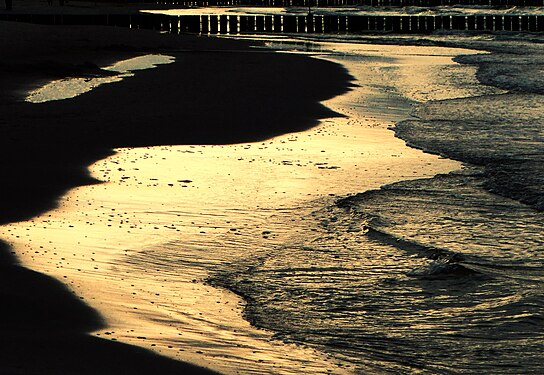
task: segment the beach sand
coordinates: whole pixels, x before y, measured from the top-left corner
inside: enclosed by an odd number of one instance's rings
[[[86,170],[86,166],[112,153],[112,148],[183,143],[221,143],[259,140],[288,131],[294,131],[314,126],[318,118],[335,116],[330,110],[322,106],[319,101],[345,92],[349,86],[349,77],[341,66],[300,56],[250,52],[246,42],[222,41],[192,37],[170,37],[149,32],[97,27],[50,27],[2,22],[0,29],[2,100],[0,168],[3,177],[0,222],[7,223],[27,219],[55,206],[58,198],[67,190],[76,186],[95,183]],[[103,325],[101,317],[58,281],[18,265],[9,246],[3,245],[1,263],[2,332],[0,357],[1,373],[197,373],[205,370],[164,358],[138,348],[85,335]],[[70,76],[92,76],[104,74],[97,66],[150,52],[158,53],[165,50],[176,56],[177,62],[164,70],[156,70],[150,77],[146,71],[116,85],[113,92],[98,87],[92,97],[81,96],[68,102],[53,102],[35,105],[23,101],[25,93],[48,80]],[[296,103],[287,96],[294,91],[300,92]],[[277,111],[278,102],[284,108]],[[221,53],[226,50],[239,53]],[[323,77],[317,83],[315,76]]]
[[[300,56],[249,52],[246,43],[200,38],[161,36],[151,32],[95,27],[84,27],[75,29],[40,26],[23,26],[6,23],[3,27],[2,49],[7,57],[3,62],[4,100],[7,126],[2,146],[2,168],[7,181],[3,188],[10,199],[1,201],[2,222],[25,219],[44,209],[63,191],[71,187],[92,182],[81,168],[107,155],[113,148],[170,144],[219,144],[262,140],[286,132],[303,130],[315,125],[319,119],[335,115],[318,102],[340,94],[349,88],[349,76],[339,65]],[[34,88],[41,82],[68,74],[96,74],[96,65],[152,51],[159,52],[166,48],[177,57],[178,62],[155,71],[145,71],[110,88],[98,87],[92,96],[82,96],[66,102],[53,102],[36,105],[21,101],[22,91]],[[298,94],[296,102],[289,96],[294,92]]]
[[[54,207],[66,191],[77,186],[97,184],[102,178],[126,187],[126,176],[151,179],[158,173],[163,186],[155,192],[168,197],[168,177],[139,160],[147,171],[126,173],[125,168],[111,169],[117,163],[130,164],[149,153],[156,159],[169,158],[172,150],[146,149],[141,147],[180,144],[223,144],[257,142],[286,133],[301,132],[317,125],[319,118],[349,122],[349,105],[355,114],[361,105],[389,108],[394,114],[397,95],[383,102],[364,104],[351,97],[341,105],[332,102],[326,107],[319,103],[347,92],[352,88],[353,79],[343,67],[328,60],[248,49],[260,42],[160,35],[152,32],[94,27],[53,27],[2,23],[2,50],[9,52],[2,64],[2,107],[10,115],[3,118],[2,173],[7,176],[3,184],[0,222],[7,223],[30,219]],[[183,371],[184,365],[126,345],[85,335],[98,329],[104,337],[113,337],[109,326],[112,322],[123,328],[123,308],[108,315],[108,327],[96,312],[80,302],[81,295],[74,296],[73,290],[89,292],[84,297],[96,297],[96,289],[108,286],[108,278],[99,282],[92,270],[77,279],[78,267],[95,267],[89,260],[76,263],[75,259],[90,256],[79,242],[84,240],[72,234],[73,258],[69,259],[71,271],[70,289],[44,275],[16,266],[9,247],[5,246],[3,262],[10,287],[2,291],[6,301],[15,293],[20,303],[10,302],[4,322],[14,315],[20,317],[17,325],[5,324],[6,361],[2,361],[6,371],[57,373],[120,373],[122,368],[131,373],[147,373],[150,365],[160,373]],[[377,135],[367,157],[379,159],[385,155],[379,144],[389,147],[382,171],[375,160],[368,175],[372,180],[345,185],[336,193],[344,194],[402,179],[429,176],[456,168],[458,164],[407,149],[383,128],[393,124],[381,122],[381,129],[371,129],[382,120],[374,112],[366,130],[359,134],[360,139]],[[33,104],[23,102],[26,93],[48,80],[70,76],[92,76],[108,74],[98,68],[116,61],[149,53],[164,53],[175,57],[176,62],[153,70],[138,72],[135,76],[112,85],[95,88],[93,95],[83,95],[68,101]],[[60,269],[55,248],[45,244],[23,249],[24,264],[32,264],[37,256],[41,267],[63,280],[66,270]],[[42,215],[39,220],[45,224],[48,215],[68,226],[85,219],[77,215],[88,213],[75,200],[85,196],[76,191],[62,199],[61,209],[73,210],[71,216],[66,216],[66,210]],[[410,74],[398,77],[398,86],[407,90],[402,95],[415,99],[442,98],[449,93],[411,91]],[[102,257],[98,266],[114,263],[127,246],[111,242],[94,246],[98,249],[110,247],[115,250],[111,259]],[[330,173],[351,174],[348,163],[336,172],[335,165],[317,164]],[[339,130],[330,124],[312,136],[326,138]],[[233,304],[242,303],[227,293],[211,294],[208,303],[220,297]],[[301,189],[327,195],[328,185],[320,185]],[[35,359],[28,362],[24,347],[39,348],[46,345],[48,350],[32,350]],[[236,152],[243,158],[247,144],[235,150],[216,150],[217,155]],[[105,164],[98,163],[90,176],[85,167],[110,155]],[[112,232],[106,226],[101,236],[119,238],[124,232]],[[123,201],[123,193],[110,188],[104,195],[116,192],[112,201]],[[43,293],[31,293],[34,284],[49,285]],[[124,149],[118,156],[111,156],[114,148],[139,147],[133,151]],[[172,163],[199,162],[190,158],[172,158]],[[24,237],[8,229],[12,243]],[[299,189],[295,186],[271,186],[278,191]],[[349,141],[346,134],[348,149],[357,147],[357,137]],[[402,108],[395,119],[402,119],[410,112]],[[41,303],[40,314],[27,314]],[[198,283],[195,293],[210,288]],[[124,339],[130,342],[139,342],[128,333]],[[451,56],[438,57],[445,66]],[[145,252],[132,252],[134,257],[150,255]],[[96,221],[109,215],[98,211]],[[297,141],[295,136],[277,143]],[[242,316],[238,308],[233,308],[234,316]],[[266,353],[256,353],[255,357],[268,358]],[[138,211],[140,203],[128,200]],[[50,360],[65,356],[74,360]],[[232,171],[241,162],[233,160]],[[406,159],[412,164],[409,170],[405,168]],[[293,158],[293,153],[287,150],[284,155]],[[341,115],[331,109],[348,111]],[[144,231],[150,239],[157,235]],[[267,332],[259,340],[269,340]],[[190,230],[202,231],[196,224]],[[404,161],[396,159],[405,152]],[[23,222],[18,230],[26,230]],[[242,328],[250,330],[248,322]],[[90,356],[102,359],[90,361]],[[420,73],[427,73],[428,65]],[[310,355],[301,351],[301,357]],[[132,361],[136,355],[141,361]]]
[[[325,204],[329,193],[338,195],[378,188],[383,184],[443,173],[459,167],[458,163],[409,149],[385,127],[410,116],[410,101],[438,100],[427,108],[443,106],[441,99],[470,97],[482,90],[476,79],[476,68],[451,64],[452,56],[473,51],[413,50],[408,47],[377,46],[370,48],[367,65],[359,70],[348,60],[354,46],[346,47],[345,56],[311,58],[302,54],[277,53],[252,47],[262,45],[260,41],[162,35],[150,31],[97,27],[52,27],[1,22],[0,31],[1,108],[0,171],[3,177],[0,200],[0,223],[4,224],[0,252],[0,294],[1,304],[0,373],[194,373],[210,371],[181,362],[190,362],[222,372],[234,372],[243,360],[246,372],[272,372],[281,373],[345,371],[320,352],[275,341],[271,332],[256,329],[242,319],[243,301],[228,291],[211,287],[206,281],[209,270],[233,261],[231,250],[238,248],[235,261],[272,249],[265,242],[280,245],[285,238],[306,225],[300,219],[314,208],[315,201]],[[130,57],[161,53],[173,57],[176,62],[136,73],[133,77],[93,89],[93,93],[66,101],[32,104],[23,101],[28,92],[51,80],[74,76],[88,78],[113,74],[99,68]],[[445,36],[425,43],[464,45]],[[497,87],[508,88],[508,75],[491,72],[488,76],[505,81]],[[485,48],[488,42],[474,38],[464,46]],[[268,176],[297,175],[289,184]],[[384,95],[386,82],[394,82],[390,96]],[[259,193],[248,196],[242,185]],[[416,42],[391,38],[388,43]],[[494,55],[483,55],[473,59],[493,59]],[[355,87],[371,75],[365,87]],[[339,146],[334,140],[340,136],[346,140]],[[177,262],[188,267],[171,268]],[[152,352],[125,343],[144,346]],[[453,92],[449,81],[457,82]]]

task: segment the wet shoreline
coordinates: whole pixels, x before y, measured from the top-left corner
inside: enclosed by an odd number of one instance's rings
[[[326,117],[332,114],[333,112],[329,111],[331,110],[322,111],[322,108],[320,112],[320,110],[316,111],[318,112],[324,117]],[[185,182],[181,182],[180,185],[183,184],[187,185],[190,183]],[[346,77],[345,72],[343,72],[340,74],[344,77]],[[198,230],[209,230],[211,229],[198,228]],[[357,234],[359,232],[354,231],[349,233],[353,233]],[[183,55],[180,55],[180,58],[183,58]],[[420,364],[423,368],[426,366]],[[346,84],[346,86],[349,86],[349,84]],[[414,141],[415,144],[418,141]],[[185,181],[185,177],[184,179],[181,181]]]
[[[266,162],[270,157],[266,149],[276,150],[272,162],[281,174],[301,173],[331,178],[337,175],[349,175],[351,168],[369,169],[368,174],[371,180],[359,182],[377,187],[387,181],[393,181],[397,179],[397,175],[411,178],[413,173],[423,173],[428,176],[437,173],[434,169],[426,164],[425,160],[433,160],[437,158],[425,156],[418,152],[412,152],[404,147],[400,141],[395,141],[390,131],[385,128],[393,123],[390,119],[385,123],[381,120],[379,111],[375,111],[369,118],[355,121],[345,116],[329,119],[329,123],[309,134],[302,132],[298,140],[296,134],[277,140],[270,145],[264,144],[242,145],[234,147],[232,151],[220,146],[206,147],[202,146],[177,149],[170,147],[160,150],[145,149],[132,151],[127,150],[110,157],[108,161],[97,163],[96,168],[93,173],[94,178],[111,181],[107,184],[92,185],[85,188],[77,189],[66,196],[62,203],[68,207],[68,212],[50,212],[43,217],[27,223],[23,223],[13,226],[23,230],[20,240],[15,238],[16,233],[12,230],[11,238],[14,243],[18,243],[17,250],[28,264],[39,262],[38,257],[51,257],[50,261],[45,263],[43,267],[59,277],[68,276],[68,280],[72,289],[76,290],[78,295],[84,296],[91,305],[97,307],[101,306],[100,295],[96,295],[96,288],[89,290],[87,273],[95,275],[93,279],[95,286],[104,284],[99,290],[108,291],[113,288],[113,283],[106,281],[113,276],[115,279],[122,278],[127,278],[125,291],[117,297],[114,290],[104,303],[108,304],[112,298],[118,298],[123,301],[127,299],[126,303],[132,303],[139,309],[133,314],[127,314],[121,305],[119,312],[115,306],[111,314],[106,317],[114,328],[109,327],[97,332],[102,337],[111,337],[125,340],[140,345],[157,345],[151,348],[164,354],[174,349],[182,359],[193,356],[203,356],[199,353],[192,353],[195,349],[180,345],[174,341],[160,337],[172,333],[177,335],[177,327],[187,316],[191,317],[185,309],[186,304],[191,302],[194,293],[204,297],[211,303],[215,303],[214,297],[224,302],[218,306],[220,309],[227,305],[240,303],[228,297],[222,297],[220,293],[208,291],[198,280],[202,277],[198,270],[194,276],[190,277],[192,271],[188,272],[187,287],[193,291],[178,296],[175,292],[180,290],[180,281],[177,275],[180,271],[176,272],[172,265],[196,262],[201,256],[183,256],[178,253],[177,247],[184,248],[195,245],[195,251],[202,251],[211,245],[200,244],[198,237],[211,237],[215,232],[221,234],[225,229],[230,235],[216,243],[224,243],[221,247],[230,244],[235,245],[237,236],[242,240],[248,236],[244,233],[255,224],[246,221],[254,217],[252,210],[248,210],[247,219],[240,219],[241,223],[221,223],[213,225],[207,222],[213,219],[205,216],[197,217],[183,209],[174,210],[171,202],[167,202],[165,207],[172,207],[165,211],[161,208],[161,204],[146,208],[146,201],[155,204],[157,199],[171,195],[174,191],[178,194],[184,194],[196,189],[201,189],[205,187],[195,171],[191,172],[185,172],[181,175],[166,174],[162,176],[153,164],[164,158],[172,160],[173,165],[190,165],[187,158],[180,162],[176,162],[177,154],[184,157],[194,157],[196,161],[204,155],[211,154],[212,158],[215,152],[219,157],[226,152],[229,157],[223,161],[232,160],[234,171],[240,171],[238,165],[253,165],[252,160],[257,158]],[[285,365],[285,359],[281,358],[275,359],[278,349],[270,350],[259,349],[260,358],[268,358],[272,367],[277,362],[283,372],[288,373],[299,365],[306,363],[305,367],[311,366],[325,369],[324,365],[316,367],[319,362],[315,359],[321,357],[296,347],[290,349],[291,356],[301,350],[300,354],[296,356],[298,365]],[[197,336],[193,336],[193,331],[198,331],[197,327],[179,328],[181,334],[187,336],[184,340],[194,340],[200,344],[194,346],[198,349],[202,345],[203,350],[213,356],[224,356],[220,350],[207,345]],[[125,328],[134,316],[148,316],[154,320],[172,319],[172,328],[166,328],[165,325],[145,326],[138,323],[133,324],[134,333],[130,332],[130,328]],[[358,166],[361,151],[373,163],[378,163],[383,156],[383,152],[379,149],[392,141],[396,144],[388,153],[387,158],[383,161],[387,168]],[[127,186],[142,186],[157,187],[158,197],[154,192],[150,198],[142,199],[127,193]],[[156,282],[150,278],[154,275],[172,275],[172,282],[178,280],[176,289],[166,292],[167,283],[163,280],[158,287],[162,297],[154,296],[158,289],[154,286]],[[170,241],[164,240],[182,228],[195,235],[195,239],[189,241],[185,244],[174,239]],[[120,196],[112,195],[112,190],[106,190],[106,200],[100,203],[93,196],[93,191],[99,191],[103,189],[112,188],[112,182],[118,181],[120,190]],[[41,242],[50,243],[51,248],[45,245],[45,249],[38,248],[34,249],[33,243],[26,244],[26,234],[25,225],[29,225],[28,229],[33,232],[32,243],[43,234],[44,238]],[[352,134],[348,132],[344,135],[342,144],[336,144],[335,138],[341,137],[338,133],[344,130],[335,123],[340,121],[351,131],[357,130],[362,124],[361,131],[367,126],[371,129],[362,131],[361,134]],[[381,103],[385,103],[391,106],[396,118],[404,118],[406,109],[400,110],[394,109],[395,101],[399,100],[399,96],[393,95],[388,99],[386,94]],[[162,306],[169,298],[178,299],[183,299],[177,306],[184,306],[182,311],[171,310],[168,305],[156,312],[154,305]],[[287,182],[278,186],[279,181],[275,181],[277,185],[266,183],[267,189],[273,189],[279,194],[297,187],[296,183],[292,188]],[[318,190],[311,184],[301,190],[327,196],[330,192],[326,185],[321,186]],[[122,275],[126,272],[134,272],[136,269],[143,274],[131,288],[130,278]],[[342,162],[343,156],[335,162],[336,158],[346,152],[347,142],[354,146],[363,147],[360,151],[355,147],[347,160]],[[403,162],[399,157],[406,153],[414,162],[413,170],[405,168]],[[196,316],[197,324],[202,325],[209,316],[215,315],[215,310],[205,308],[205,317]],[[130,197],[129,204],[136,208],[135,217],[125,208],[119,207],[119,202],[123,202]],[[93,227],[97,229],[104,227],[107,231],[107,243],[99,232],[96,236],[90,231]],[[253,328],[241,325],[242,331],[234,334],[235,338],[249,330],[249,337],[256,334]],[[148,212],[159,209],[157,217],[140,218],[141,212]],[[274,231],[269,234],[261,234],[270,229],[265,227],[260,230],[261,236],[273,238],[279,234]],[[125,244],[122,239],[128,239],[132,238],[139,243],[133,251],[131,243]],[[318,141],[315,146],[315,154],[305,154],[307,149],[314,141]],[[172,195],[172,202],[184,202],[184,196]],[[168,268],[160,272],[153,272],[147,268],[150,263],[159,269]],[[220,333],[219,338],[223,345],[230,333]],[[438,57],[438,61],[451,63],[451,57]],[[360,189],[356,187],[350,190],[346,184],[340,194]],[[244,214],[245,210],[232,211],[233,217]],[[251,153],[253,147],[264,155],[259,156]],[[259,342],[269,341],[268,334],[258,334],[265,337]],[[142,253],[135,251],[143,245],[147,245]],[[166,256],[173,261],[167,263],[160,259]],[[353,102],[351,110],[355,110],[360,104]],[[111,235],[116,228],[121,231],[119,235]],[[78,190],[87,191],[82,195],[74,195]],[[321,144],[318,140],[324,138],[328,139],[327,143]],[[370,107],[376,102],[374,98],[369,104],[363,104]],[[254,354],[249,354],[251,359],[260,359]],[[210,198],[214,201],[205,201],[204,207],[216,200]],[[364,89],[369,98],[373,98],[372,91],[367,93]],[[227,183],[231,177],[221,176]],[[221,218],[209,208],[211,215]],[[205,199],[210,199],[204,194],[197,194]],[[202,365],[206,366],[205,357],[203,362],[196,362]],[[233,356],[229,361],[237,361],[237,357]],[[278,205],[270,203],[266,206],[276,207]],[[143,229],[141,241],[138,232]],[[377,139],[373,140],[372,135],[380,135]],[[248,349],[240,349],[240,353],[245,353]],[[282,194],[275,199],[281,202]],[[371,142],[368,146],[360,141]],[[285,222],[289,223],[289,216],[286,216]],[[183,217],[194,217],[189,221]],[[79,231],[83,231],[81,236],[76,235]],[[190,281],[196,277],[196,284]],[[124,234],[125,229],[132,234]],[[223,309],[219,314],[227,314]],[[144,178],[148,172],[150,178]],[[128,257],[124,260],[124,256],[128,252]],[[88,202],[97,206],[89,206]],[[149,224],[142,220],[150,220]],[[266,59],[271,56],[266,53]],[[378,62],[383,58],[377,57]],[[207,213],[200,208],[200,212]],[[108,249],[112,250],[109,256]],[[129,289],[132,293],[126,294]],[[335,112],[328,110],[329,114]],[[267,175],[261,173],[263,178]],[[235,184],[234,191],[238,188]],[[301,362],[301,358],[307,358]],[[181,54],[180,59],[185,57]],[[218,253],[219,259],[222,254]],[[133,293],[137,296],[132,298]],[[211,336],[206,340],[210,341]],[[78,219],[74,220],[77,215]]]
[[[333,115],[317,102],[349,89],[349,78],[340,67],[299,56],[260,54],[221,54],[225,50],[245,50],[248,44],[229,41],[196,40],[190,37],[171,37],[143,31],[121,30],[88,27],[76,28],[56,28],[19,24],[3,23],[2,30],[15,38],[2,38],[2,47],[6,57],[1,74],[6,83],[2,92],[4,112],[10,114],[2,120],[1,170],[5,178],[2,183],[1,222],[5,224],[31,218],[56,206],[60,195],[75,186],[92,185],[98,182],[89,176],[85,167],[111,154],[113,147],[181,143],[218,143],[265,138],[271,135],[293,129],[291,125],[310,127],[318,117]],[[11,286],[2,292],[3,308],[2,321],[12,321],[12,315],[27,316],[28,308],[36,311],[41,318],[24,319],[16,325],[3,325],[2,330],[2,371],[17,371],[37,373],[118,373],[125,370],[135,373],[150,373],[150,366],[161,373],[210,372],[127,345],[87,336],[88,329],[65,320],[66,311],[60,313],[53,295],[57,295],[65,304],[76,303],[89,311],[90,316],[96,315],[64,286],[44,275],[23,268],[2,256],[3,279]],[[85,58],[100,63],[149,51],[177,50],[181,48],[197,49],[193,54],[181,54],[182,63],[157,75],[138,74],[127,82],[119,82],[114,89],[95,88],[92,96],[81,96],[68,102],[33,104],[23,102],[19,91],[21,86],[29,87],[37,72],[52,78],[85,72]],[[304,113],[285,102],[289,119],[284,119],[277,113],[268,117],[282,124],[281,129],[270,126],[257,129],[248,123],[252,109],[258,110],[254,117],[266,115],[266,111],[251,101],[261,101],[265,93],[268,101],[279,102],[285,86],[279,87],[275,75],[288,78],[288,84],[309,87]],[[261,90],[246,92],[242,97],[248,108],[242,113],[230,112],[235,106],[236,98],[225,100],[234,91],[248,91],[244,86],[248,79],[262,82]],[[192,113],[178,113],[179,107],[171,103],[172,99],[191,102]],[[51,284],[38,296],[29,291],[35,281],[40,285]],[[66,324],[67,328],[53,332],[45,325],[56,322]],[[213,115],[221,115],[221,124],[230,124],[227,131],[217,123],[219,117],[203,119],[201,114]],[[231,68],[229,74],[214,68],[219,55],[223,66]],[[185,64],[200,67],[200,79],[184,67]],[[317,86],[311,78],[321,71],[328,72]],[[174,84],[173,75],[186,84],[182,90]],[[146,112],[134,113],[135,108],[145,109],[134,103],[145,103]],[[186,119],[173,128],[171,119]],[[195,126],[196,115],[207,127]],[[13,253],[13,249],[4,247],[1,255]],[[59,357],[72,357],[74,361],[54,360]],[[55,251],[43,243],[44,253]],[[228,80],[221,87],[215,84],[222,79]],[[32,76],[25,73],[37,67]],[[117,103],[121,97],[127,105]],[[105,55],[96,57],[102,49]],[[118,365],[112,366],[113,356]],[[43,346],[48,346],[48,350],[39,350]],[[209,52],[216,47],[217,54]],[[204,96],[206,100],[194,101]],[[198,53],[201,48],[208,52]],[[97,357],[91,361],[87,356]]]

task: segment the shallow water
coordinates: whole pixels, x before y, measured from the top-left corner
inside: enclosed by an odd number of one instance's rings
[[[69,99],[83,94],[89,92],[95,88],[105,84],[115,83],[132,76],[134,71],[156,68],[159,64],[168,64],[174,62],[174,57],[170,56],[154,54],[149,54],[117,62],[110,66],[103,67],[104,72],[104,76],[74,77],[51,81],[29,93],[25,100],[32,103],[40,103],[57,100]],[[110,75],[106,72],[114,72]]]
[[[417,369],[444,369],[444,365],[399,351],[402,346],[415,344],[406,334],[415,329],[423,335],[432,327],[424,322],[415,327],[410,313],[427,314],[411,302],[426,305],[427,288],[406,273],[428,264],[426,259],[365,236],[359,212],[354,216],[335,206],[336,197],[370,189],[395,181],[426,177],[459,168],[460,164],[406,147],[387,127],[410,116],[414,100],[453,98],[477,95],[484,90],[476,83],[474,68],[453,63],[452,56],[472,51],[441,48],[323,43],[310,46],[311,54],[344,64],[359,85],[352,92],[324,103],[347,117],[324,120],[318,127],[302,133],[289,134],[260,143],[225,146],[177,146],[118,150],[117,154],[91,167],[92,174],[105,183],[75,189],[64,197],[59,208],[33,220],[1,227],[4,237],[8,238],[26,265],[64,280],[75,292],[103,314],[110,327],[96,335],[141,345],[172,357],[188,360],[228,373],[321,373],[357,370],[410,371]],[[286,50],[298,50],[301,43],[282,39],[269,45]],[[244,305],[248,319],[264,329],[257,329],[242,318]],[[246,302],[222,287],[229,287],[246,297]]]
[[[483,92],[477,98],[436,101],[417,107],[418,119],[397,125],[396,132],[416,146],[482,165],[435,178],[400,182],[344,199],[305,218],[304,232],[293,236],[280,251],[265,258],[257,258],[245,269],[232,267],[217,275],[215,282],[228,286],[248,299],[247,317],[258,326],[274,328],[283,341],[309,343],[350,363],[360,372],[413,373],[540,373],[543,365],[544,264],[542,260],[544,219],[541,209],[541,160],[542,96],[538,94]],[[540,92],[541,86],[532,85],[532,92]]]
[[[349,321],[354,326],[380,327],[376,335],[367,337],[367,344],[374,350],[385,343],[388,348],[394,348],[387,360],[394,363],[404,363],[410,369],[459,373],[540,373],[542,366],[543,337],[541,328],[542,320],[544,270],[542,259],[543,214],[518,202],[489,193],[484,188],[483,174],[476,169],[433,178],[394,184],[382,190],[365,193],[338,202],[341,213],[332,211],[337,217],[364,223],[369,240],[393,250],[399,261],[393,262],[396,268],[405,267],[401,272],[373,285],[378,300],[368,305],[369,296],[363,291],[357,300],[365,313]],[[395,303],[388,303],[383,297],[393,293]],[[342,241],[355,250],[354,238]],[[370,266],[366,264],[358,272],[362,272]],[[390,370],[389,362],[382,367]]]

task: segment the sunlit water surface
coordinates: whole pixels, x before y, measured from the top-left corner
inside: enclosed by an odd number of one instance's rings
[[[109,66],[103,67],[104,73],[112,72],[111,75],[104,74],[103,76],[91,76],[83,78],[79,77],[74,77],[57,80],[52,81],[29,93],[25,100],[32,103],[40,103],[57,100],[69,99],[88,92],[102,85],[118,82],[126,78],[133,76],[135,71],[155,68],[159,65],[173,63],[174,57],[165,55],[155,54],[149,54],[121,61]]]
[[[412,281],[406,274],[416,267],[426,267],[427,260],[366,236],[365,220],[334,205],[337,198],[397,181],[426,177],[460,168],[460,164],[409,148],[387,128],[396,122],[409,117],[413,101],[474,96],[486,90],[476,82],[474,68],[452,63],[453,56],[474,51],[441,48],[300,42],[280,38],[269,45],[288,51],[301,50],[344,65],[360,87],[324,103],[347,117],[327,119],[314,129],[257,143],[223,146],[172,146],[117,150],[117,154],[90,167],[93,175],[105,183],[73,189],[62,200],[59,208],[27,222],[2,226],[2,234],[9,239],[26,265],[65,281],[80,296],[104,315],[109,327],[96,335],[144,346],[171,357],[187,360],[227,373],[317,373],[370,370],[398,371],[424,367],[419,360],[397,355],[399,346],[415,343],[404,339],[408,331],[424,332],[433,326],[425,324],[413,325],[403,309],[442,319],[439,303],[426,309],[409,310],[409,303],[425,296],[426,285]],[[222,286],[232,288],[249,299],[250,305]],[[246,317],[264,329],[257,329],[242,318],[245,305],[248,309]],[[456,315],[456,307],[447,307]]]

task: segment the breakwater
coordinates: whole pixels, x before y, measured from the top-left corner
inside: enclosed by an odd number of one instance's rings
[[[80,14],[76,15],[64,14],[60,15],[44,14],[0,14],[0,20],[56,25],[102,25],[154,30],[172,33],[221,34],[266,33],[323,33],[330,34],[378,32],[405,34],[428,34],[439,30],[450,31],[500,31],[523,32],[544,32],[544,16],[536,15],[449,15],[424,16],[396,15],[392,16],[374,15],[190,15],[177,16],[156,14]]]
[[[544,0],[140,0],[136,2],[148,3],[167,4],[187,6],[197,6],[201,7],[210,6],[239,6],[284,7],[305,7],[309,5],[318,7],[331,6],[359,6],[382,7],[407,7],[405,6],[420,7],[451,6],[491,6],[495,7],[516,6],[544,6]]]

